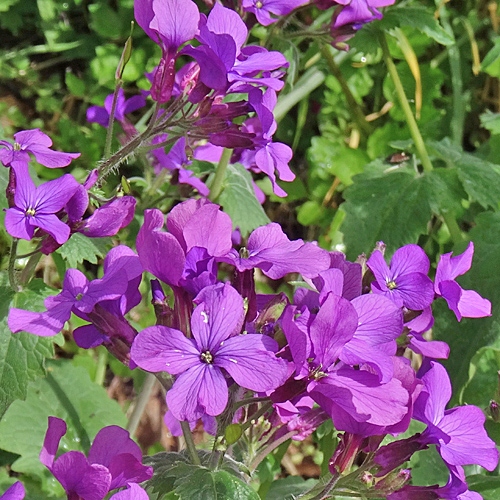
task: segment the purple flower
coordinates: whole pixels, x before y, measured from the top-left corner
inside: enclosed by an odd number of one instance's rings
[[[175,80],[175,64],[179,47],[184,43],[194,38],[198,28],[199,10],[195,3],[190,0],[137,0],[133,3],[136,20],[150,38],[161,46],[163,54],[160,62],[154,74],[151,95],[153,99],[161,103],[167,102],[171,97]]]
[[[484,427],[485,417],[483,412],[478,407],[471,405],[445,410],[447,404],[451,397],[452,391],[450,380],[445,368],[437,362],[432,361],[428,370],[422,378],[425,388],[421,393],[415,404],[414,418],[429,425],[420,438],[430,444],[436,444],[438,451],[446,463],[456,466],[477,464],[491,471],[498,465],[499,453],[493,441],[488,437]]]
[[[81,153],[66,153],[51,150],[52,142],[50,138],[38,129],[32,129],[19,132],[13,135],[15,142],[13,145],[6,141],[0,141],[0,146],[5,147],[0,150],[0,161],[5,166],[23,166],[27,167],[28,162],[30,158],[28,153],[32,153],[35,157],[38,163],[49,168],[57,168],[64,167],[70,164],[71,160],[79,157]]]
[[[271,223],[254,230],[248,238],[247,249],[247,257],[241,257],[234,249],[229,253],[219,260],[232,264],[241,272],[258,267],[271,279],[278,279],[291,272],[297,272],[308,278],[312,278],[316,276],[322,271],[327,269],[330,263],[329,253],[312,243],[304,243],[301,239],[290,241],[278,223]]]
[[[0,500],[23,500],[25,496],[25,488],[21,482],[18,481],[8,488],[2,496],[0,496]]]
[[[399,308],[403,306],[413,310],[422,310],[431,304],[434,298],[434,289],[432,281],[427,276],[429,269],[429,260],[424,251],[416,245],[406,245],[395,252],[391,260],[390,268],[387,266],[382,253],[378,250],[374,251],[367,262],[367,265],[373,273],[376,279],[372,284],[372,291],[390,298]]]
[[[146,101],[144,95],[136,95],[128,99],[125,99],[124,90],[120,87],[117,99],[115,110],[115,119],[122,123],[126,120],[125,115],[134,111],[146,105]],[[112,107],[113,97],[112,93],[105,98],[104,107],[98,106],[91,106],[87,111],[87,121],[93,123],[97,123],[104,127],[108,128],[110,115]]]
[[[449,307],[455,314],[459,322],[464,317],[478,318],[491,315],[491,304],[489,300],[483,298],[476,292],[472,290],[465,290],[454,280],[457,276],[465,274],[470,269],[474,250],[474,243],[470,242],[465,252],[459,255],[453,257],[451,252],[441,256],[437,268],[434,288],[437,295],[443,297],[447,302]]]
[[[128,281],[122,279],[127,276],[122,267],[115,266],[116,272],[107,272],[103,278],[89,282],[83,273],[75,269],[67,269],[61,293],[46,298],[44,304],[48,311],[40,313],[11,308],[9,312],[8,321],[9,328],[15,333],[24,331],[41,336],[54,336],[63,328],[65,322],[69,320],[72,312],[81,317],[86,318],[86,314],[91,313],[97,303],[101,301],[120,299],[127,290]],[[120,251],[120,247],[116,247],[115,252],[110,251],[107,257],[108,260],[114,258],[114,253]]]
[[[16,176],[16,186],[14,198],[15,206],[6,210],[5,227],[11,236],[24,239],[31,240],[37,227],[47,232],[60,244],[66,242],[70,234],[70,227],[60,220],[55,214],[63,208],[79,187],[78,183],[71,174],[66,174],[59,178],[45,183],[36,188],[29,175],[27,166],[22,165],[13,168]]]
[[[355,29],[359,29],[363,25],[375,19],[382,19],[382,14],[376,9],[379,8],[394,4],[396,0],[336,0],[337,3],[344,5],[343,8],[337,16],[334,23],[334,27],[337,28],[347,25],[354,25]]]
[[[129,436],[127,431],[117,426],[109,426],[100,430],[96,436],[91,446],[87,458],[83,453],[75,451],[67,452],[55,459],[61,438],[66,434],[66,423],[61,419],[54,417],[49,417],[49,423],[43,446],[40,455],[40,460],[49,470],[61,484],[66,491],[68,500],[102,500],[109,491],[123,487],[130,483],[137,483],[142,482],[152,477],[153,471],[151,467],[142,466],[142,454],[139,447]]]
[[[242,5],[244,12],[252,12],[256,17],[259,23],[265,26],[267,26],[277,21],[277,19],[272,18],[270,14],[281,16],[286,15],[296,8],[308,2],[310,0],[243,0]]]
[[[243,299],[229,284],[206,287],[194,301],[199,305],[194,309],[191,321],[192,339],[187,339],[182,332],[163,326],[155,326],[147,328],[138,334],[132,347],[131,358],[143,369],[154,372],[164,371],[177,376],[173,387],[167,394],[167,405],[176,419],[183,421],[193,421],[205,414],[215,416],[221,414],[227,405],[228,395],[226,372],[240,386],[253,391],[264,392],[278,387],[287,377],[287,364],[284,360],[276,358],[274,353],[278,347],[275,341],[266,336],[254,334],[239,335],[243,324],[244,314]]]
[[[134,483],[129,483],[126,490],[121,491],[113,495],[109,500],[149,500],[149,497],[144,489]]]

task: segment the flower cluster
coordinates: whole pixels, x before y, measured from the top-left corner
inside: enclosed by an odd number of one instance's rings
[[[163,372],[173,377],[173,387],[167,392],[168,422],[175,429],[179,420],[195,424],[200,418],[214,431],[214,418],[227,413],[237,422],[241,415],[231,408],[247,396],[257,395],[273,402],[270,417],[278,431],[271,440],[288,431],[296,439],[303,439],[328,417],[345,436],[331,462],[332,471],[346,468],[345,444],[351,450],[370,449],[375,455],[373,466],[378,478],[393,474],[412,454],[434,443],[450,471],[450,485],[438,489],[467,488],[461,467],[468,464],[479,464],[491,471],[499,460],[495,446],[484,432],[482,411],[474,406],[444,410],[452,392],[444,367],[433,360],[449,355],[442,343],[425,340],[421,335],[433,325],[431,305],[435,298],[444,297],[459,318],[490,315],[490,303],[475,292],[462,289],[453,279],[470,268],[473,246],[460,256],[443,255],[438,265],[435,285],[428,276],[429,260],[417,245],[408,245],[397,250],[387,266],[380,245],[366,262],[368,270],[363,278],[361,264],[347,262],[343,255],[300,240],[290,241],[275,222],[257,229],[248,238],[247,246],[238,251],[233,248],[231,219],[217,205],[202,199],[182,202],[169,213],[164,231],[164,215],[157,209],[146,211],[144,223],[137,237],[137,254],[122,245],[111,250],[104,262],[104,277],[90,282],[78,271],[68,269],[61,294],[46,299],[47,312],[37,313],[12,309],[8,321],[13,332],[25,330],[37,335],[56,335],[72,312],[90,323],[74,331],[75,339],[82,348],[103,344],[129,367],[138,366],[150,372]],[[124,316],[141,299],[138,289],[143,269],[155,276],[152,287],[157,324],[137,333]],[[279,279],[290,273],[301,273],[308,287],[298,287],[292,301],[281,295],[257,295],[253,274],[257,267],[270,279]],[[429,426],[422,434],[378,448],[384,434],[398,435],[407,429],[412,418]],[[422,354],[425,361],[417,374],[403,354],[406,348]],[[231,282],[218,280],[218,266],[230,264],[235,269]],[[417,487],[405,486],[389,497],[396,500]],[[159,280],[168,285],[175,299],[172,308]],[[365,285],[371,272],[371,288]]]

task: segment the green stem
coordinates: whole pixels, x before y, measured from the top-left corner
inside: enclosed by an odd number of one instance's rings
[[[450,235],[454,244],[460,243],[464,241],[464,237],[462,232],[452,212],[442,212],[441,215],[450,233]]]
[[[135,402],[133,410],[131,414],[126,428],[133,437],[136,431],[152,392],[156,382],[156,378],[154,374],[149,373],[147,374],[140,392]]]
[[[360,131],[367,135],[368,135],[372,132],[372,128],[367,121],[364,113],[360,105],[356,100],[350,89],[350,88],[342,73],[336,63],[332,54],[330,45],[321,45],[321,52],[326,61],[329,69],[332,74],[338,81],[346,98],[353,116]]]
[[[310,500],[320,500],[322,499],[332,491],[340,478],[340,474],[339,473],[335,473],[330,480],[326,485],[323,490],[323,491],[319,493]]]
[[[27,263],[22,271],[18,280],[21,286],[24,286],[30,282],[35,272],[37,264],[42,256],[42,252],[37,252],[30,257]]]
[[[265,402],[270,402],[269,397],[265,396],[267,397],[253,397],[241,400],[241,401],[236,402],[233,406],[233,411],[235,411],[241,407],[252,404],[256,403]]]
[[[120,79],[117,83],[113,96],[112,105],[110,113],[106,138],[105,146],[104,157],[107,158],[111,155],[112,139],[113,135],[114,121],[115,115],[118,96],[122,85],[122,81]]]
[[[18,243],[18,239],[13,237],[10,253],[8,272],[10,285],[14,292],[18,292],[21,291],[20,287],[17,280],[15,268],[16,256],[17,249]]]
[[[225,148],[220,159],[213,181],[210,187],[210,191],[209,200],[213,202],[218,198],[222,191],[223,182],[225,178],[226,170],[232,154],[232,149]]]
[[[292,431],[290,431],[274,441],[263,449],[254,459],[248,468],[253,472],[264,459],[268,455],[283,443],[290,439],[298,433],[297,429]]]
[[[423,168],[426,173],[434,170],[431,162],[418,126],[410,106],[401,81],[398,74],[397,69],[391,56],[384,32],[379,34],[379,41],[381,45],[383,53],[383,57],[390,75],[393,81],[400,104],[403,110],[404,115],[417,150],[418,155],[422,163]]]
[[[100,347],[98,351],[98,357],[96,370],[95,377],[95,383],[103,387],[107,366],[107,362],[108,352],[104,347]]]
[[[197,452],[189,425],[188,421],[181,421],[180,423],[186,445],[187,450],[190,455],[192,463],[195,465],[201,465],[201,462]]]

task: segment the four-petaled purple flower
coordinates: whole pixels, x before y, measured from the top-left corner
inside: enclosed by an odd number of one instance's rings
[[[308,2],[310,0],[243,0],[242,3],[243,10],[246,12],[252,12],[256,17],[259,23],[265,26],[267,26],[277,21],[279,19],[272,18],[270,14],[281,16],[288,14],[294,9]]]
[[[49,168],[57,168],[64,167],[70,164],[71,160],[79,157],[81,153],[67,153],[51,150],[52,140],[45,134],[38,129],[31,129],[18,132],[14,136],[15,143],[13,145],[6,141],[0,141],[0,147],[3,146],[0,150],[0,162],[7,167],[25,166],[26,168],[30,158],[28,153],[32,153],[35,157],[38,163]]]
[[[15,206],[6,210],[5,226],[9,234],[16,238],[31,240],[37,227],[48,233],[60,244],[65,243],[70,235],[70,227],[60,220],[56,215],[66,204],[80,186],[72,175],[66,174],[59,178],[45,183],[36,188],[29,174],[27,166],[21,165],[13,168],[16,179],[16,185],[14,199]]]
[[[153,468],[142,465],[142,453],[139,447],[129,436],[127,431],[117,426],[109,426],[100,430],[96,436],[91,446],[87,458],[83,453],[76,451],[69,451],[55,459],[61,438],[66,434],[66,423],[61,419],[54,417],[49,417],[49,423],[43,446],[39,457],[41,461],[61,484],[66,492],[68,500],[102,500],[112,490],[126,486],[131,483],[140,483],[152,477]],[[134,496],[122,497],[118,499],[128,498],[132,500]]]
[[[485,299],[473,290],[465,290],[454,280],[457,276],[465,274],[470,269],[474,250],[474,245],[471,241],[463,254],[452,257],[452,252],[442,255],[437,267],[435,281],[435,292],[438,296],[442,296],[447,302],[449,307],[455,314],[459,322],[464,317],[478,318],[491,315],[491,304],[489,300]]]
[[[372,291],[383,295],[390,299],[399,307],[403,306],[413,310],[422,310],[431,304],[434,298],[434,289],[432,281],[427,276],[430,264],[428,258],[423,250],[416,245],[407,245],[398,249],[392,257],[390,267],[386,263],[382,254],[379,250],[375,250],[367,261],[367,265],[373,273],[376,279],[372,284]]]
[[[191,331],[193,338],[189,339],[180,331],[163,326],[149,327],[139,333],[135,340],[131,350],[131,358],[137,365],[146,370],[154,372],[165,371],[177,377],[173,387],[167,392],[167,405],[176,419],[183,421],[191,421],[196,420],[206,414],[214,416],[223,413],[228,401],[228,386],[227,373],[239,386],[253,391],[264,392],[275,388],[283,383],[287,375],[287,361],[275,357],[278,346],[276,342],[267,336],[256,334],[240,335],[243,324],[244,310],[242,297],[228,283],[206,287],[194,300],[198,305],[193,312],[191,320]]]

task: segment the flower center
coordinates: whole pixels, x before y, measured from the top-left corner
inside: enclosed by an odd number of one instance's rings
[[[210,364],[213,362],[213,358],[212,354],[208,351],[204,351],[206,352],[201,353],[200,357],[202,362],[209,364]]]
[[[397,285],[395,281],[389,281],[391,282],[387,282],[387,287],[391,290],[393,290],[397,288]]]
[[[15,151],[21,151],[21,144],[20,144],[16,142],[15,144],[14,142],[13,149]]]
[[[259,0],[258,0],[255,5],[255,7],[259,9],[263,7],[263,3]]]
[[[79,293],[79,295],[78,293],[76,297],[75,297],[77,301],[81,300],[83,297],[83,293]]]
[[[37,211],[33,208],[28,208],[25,213],[25,215],[34,216],[35,216],[36,212]]]

